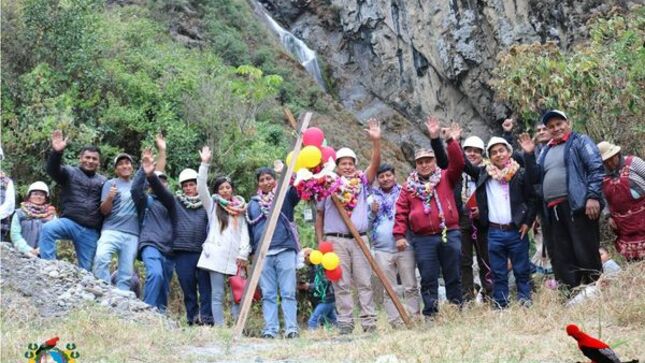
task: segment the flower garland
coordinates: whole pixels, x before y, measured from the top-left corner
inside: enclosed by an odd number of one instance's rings
[[[399,184],[395,184],[389,192],[384,191],[380,188],[376,188],[372,190],[372,194],[374,201],[378,203],[380,209],[374,215],[372,231],[372,239],[376,238],[375,234],[378,226],[386,220],[393,220],[395,215],[395,204],[400,192],[401,187]]]
[[[235,196],[230,200],[225,199],[218,194],[214,194],[212,197],[215,202],[220,206],[230,215],[234,217],[238,216],[245,213],[246,208],[246,204],[244,198],[240,196]]]
[[[179,202],[180,202],[188,209],[198,209],[202,207],[202,201],[200,200],[198,196],[188,196],[181,191],[177,191],[176,196]]]
[[[331,186],[331,193],[336,196],[350,217],[358,202],[358,196],[361,192],[363,187],[368,185],[367,177],[361,170],[353,176],[349,178],[344,176],[337,178]]]
[[[501,184],[504,194],[505,199],[509,199],[509,184],[508,184],[520,167],[518,163],[513,159],[509,158],[505,165],[503,169],[500,169],[489,161],[485,161],[486,165],[486,171],[490,177],[497,181]]]
[[[505,164],[503,169],[500,169],[488,160],[485,160],[486,170],[489,176],[503,184],[510,182],[510,181],[518,170],[519,170],[520,166],[514,159],[510,158]]]
[[[48,219],[52,217],[54,213],[54,209],[50,208],[50,204],[44,204],[40,205],[29,202],[21,202],[21,209],[25,214],[28,219]]]
[[[436,194],[436,187],[441,180],[441,168],[436,168],[430,175],[428,181],[421,181],[416,170],[412,172],[407,179],[406,186],[407,191],[415,197],[419,198],[423,203],[425,214],[431,214],[431,200]],[[447,229],[444,212],[439,197],[435,196],[435,201],[439,212],[438,216],[440,220],[440,227],[442,230],[442,240],[445,244],[447,241]]]
[[[264,216],[268,216],[269,213],[272,206],[275,195],[275,194],[274,190],[271,190],[271,191],[267,193],[263,193],[260,189],[258,189],[255,200],[256,199],[257,200],[260,206],[261,212]]]

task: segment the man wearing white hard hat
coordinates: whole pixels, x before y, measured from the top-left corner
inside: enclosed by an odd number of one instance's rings
[[[17,250],[31,257],[37,257],[39,254],[38,241],[43,225],[55,218],[55,208],[49,204],[49,188],[43,181],[37,181],[29,186],[25,201],[21,203],[20,207],[14,214],[11,225],[11,240]]]
[[[198,173],[194,169],[186,168],[179,175],[178,181],[182,190],[176,192],[174,200],[175,207],[166,204],[174,227],[175,235],[173,246],[175,269],[183,293],[188,325],[213,325],[213,318],[211,306],[211,289],[210,276],[208,271],[196,267],[202,252],[202,246],[207,237],[208,223],[208,215],[198,195],[197,186]],[[169,194],[168,189],[154,191],[161,197],[162,204],[166,199],[163,194]]]
[[[606,199],[610,213],[609,224],[616,234],[615,246],[618,252],[628,260],[636,261],[645,258],[645,209],[645,161],[634,155],[622,156],[621,147],[603,140],[598,146],[606,170],[606,174],[603,180],[603,192]]]
[[[571,123],[565,113],[559,110],[549,110],[540,118],[550,131],[551,139],[540,154],[534,170],[526,169],[536,175],[541,185],[544,236],[556,279],[566,288],[572,289],[582,284],[591,283],[598,279],[602,271],[602,263],[598,252],[600,236],[598,218],[603,207],[602,182],[604,171],[600,154],[597,147],[590,137],[573,131]]]
[[[342,273],[341,279],[333,284],[338,312],[338,327],[341,334],[350,334],[354,329],[352,285],[357,288],[360,311],[360,321],[364,332],[373,332],[376,328],[376,314],[371,283],[372,272],[367,260],[340,216],[330,196],[329,197],[317,204],[317,217],[315,223],[315,230],[318,243],[327,240],[332,242],[334,246],[334,252],[339,256]],[[368,188],[374,181],[381,160],[380,149],[381,128],[377,120],[369,119],[367,133],[372,141],[373,147],[370,163],[364,173],[357,169],[358,158],[350,148],[340,148],[336,154],[337,173],[340,177],[341,185],[337,192],[337,196],[350,216],[353,223],[363,239],[367,244],[368,216],[369,206],[367,202]]]
[[[492,292],[492,274],[488,254],[487,234],[479,219],[479,211],[474,194],[477,180],[466,173],[462,173],[461,180],[456,186],[456,201],[460,209],[461,243],[461,278],[464,301],[470,301],[474,299],[476,294],[474,286],[473,265],[473,248],[475,251],[479,273],[479,279],[483,295],[490,297]],[[474,166],[478,167],[483,163],[485,150],[484,141],[477,136],[469,136],[462,145],[466,159]]]
[[[504,308],[509,304],[510,297],[508,282],[508,261],[510,259],[517,286],[518,300],[525,305],[531,304],[530,268],[528,231],[535,218],[536,212],[536,197],[534,188],[535,180],[513,158],[513,148],[506,139],[499,137],[491,137],[485,150],[490,160],[475,167],[468,159],[463,170],[476,181],[475,196],[479,214],[480,225],[487,230],[488,254],[493,277],[493,300],[497,307]],[[522,157],[528,167],[535,165],[534,143],[527,133],[520,136],[520,144],[524,152]]]
[[[93,271],[98,278],[111,283],[111,274],[110,267],[114,253],[118,256],[116,283],[117,288],[124,291],[129,291],[133,272],[137,249],[140,226],[136,209],[131,194],[133,167],[133,159],[129,154],[120,153],[113,159],[114,172],[116,177],[109,180],[102,187],[100,210],[104,217],[101,234],[97,244],[97,249]]]

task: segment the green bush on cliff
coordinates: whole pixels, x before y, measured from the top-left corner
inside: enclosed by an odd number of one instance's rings
[[[590,34],[589,40],[575,47],[570,51],[563,51],[552,43],[514,46],[500,57],[500,62],[494,72],[496,78],[493,82],[494,89],[501,100],[510,104],[523,120],[537,120],[541,112],[548,108],[558,108],[566,111],[574,123],[575,128],[587,133],[597,141],[606,140],[621,144],[630,152],[644,151],[642,141],[645,136],[645,127],[642,121],[645,103],[642,97],[645,86],[645,8],[640,7],[625,15],[615,15],[608,19],[596,19],[589,24]]]

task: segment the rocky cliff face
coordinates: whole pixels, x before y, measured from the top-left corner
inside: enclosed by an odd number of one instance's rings
[[[488,83],[499,52],[514,44],[553,41],[566,49],[586,34],[585,24],[589,17],[610,11],[614,6],[626,7],[628,1],[568,0],[483,0],[263,0],[263,4],[275,18],[317,51],[327,68],[327,75],[341,103],[361,121],[373,116],[385,120],[386,138],[400,145],[404,154],[409,158],[414,145],[425,141],[421,131],[424,117],[432,113],[446,121],[458,120],[465,125],[465,134],[473,133],[485,136],[497,131],[501,120],[513,113],[504,105],[495,101],[495,96]]]

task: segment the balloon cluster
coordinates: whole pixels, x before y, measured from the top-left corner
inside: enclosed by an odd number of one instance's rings
[[[314,171],[330,160],[335,161],[335,150],[331,147],[325,145],[326,142],[324,134],[322,130],[315,127],[311,127],[304,131],[303,136],[303,146],[297,158],[294,170],[297,172],[302,169],[307,169]],[[290,152],[286,158],[286,164],[289,165],[291,161],[293,152]]]
[[[325,270],[325,275],[330,281],[334,282],[339,281],[342,276],[342,270],[340,264],[340,260],[337,254],[333,250],[333,243],[326,241],[324,241],[319,244],[319,250],[313,250],[309,256],[309,259],[312,264],[317,265],[321,264]]]
[[[313,200],[321,200],[327,197],[331,193],[330,188],[338,176],[334,173],[336,153],[334,149],[326,144],[325,136],[322,130],[313,126],[303,132],[303,147],[300,152],[295,163],[296,179],[295,177],[294,185],[301,199],[306,201]],[[293,156],[293,151],[286,156],[286,164],[289,165]]]

